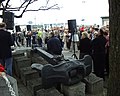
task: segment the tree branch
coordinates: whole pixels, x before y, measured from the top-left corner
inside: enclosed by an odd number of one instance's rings
[[[49,9],[53,9],[53,7],[57,6],[58,4],[55,4],[56,5],[50,6],[50,7],[46,8],[46,6],[42,6],[43,8],[40,7],[39,9],[36,10],[33,10],[31,9],[31,10],[26,10],[26,13],[27,11],[39,11],[39,10],[49,10]],[[57,7],[56,9],[58,9]],[[44,8],[45,7],[45,8]]]
[[[7,8],[8,4],[10,1],[11,0],[8,0],[5,6],[5,10]]]
[[[19,10],[23,9],[21,14],[17,16],[18,15],[14,15],[14,17],[19,18],[21,18],[25,12],[30,11],[35,11],[44,10],[42,11],[52,9],[58,9],[59,11],[60,7],[56,6],[59,4],[55,4],[52,6],[48,7],[48,2],[49,4],[50,0],[46,0],[46,5],[45,6],[41,6],[40,8],[35,10],[31,9],[27,10],[28,6],[36,1],[39,1],[37,0],[26,0],[19,6],[21,7],[13,7],[15,8],[8,7],[10,0],[8,0],[5,6],[5,8],[3,4],[2,3],[2,8],[0,8],[0,10],[1,10],[5,11],[3,10],[10,11],[21,11]],[[26,5],[25,6],[25,4],[26,4]]]

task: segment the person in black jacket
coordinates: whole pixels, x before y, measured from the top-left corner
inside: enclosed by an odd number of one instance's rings
[[[105,58],[106,60],[105,55],[105,49],[106,51],[105,46],[107,41],[105,37],[103,35],[104,32],[101,28],[98,32],[98,38],[97,36],[94,40],[93,38],[92,45],[92,52],[94,67],[94,73],[97,74],[95,75],[104,79],[104,75],[105,63]]]
[[[58,37],[54,35],[54,32],[51,32],[50,34],[50,38],[47,43],[47,51],[53,55],[61,55],[62,53],[62,46],[60,41]]]
[[[0,23],[0,63],[4,66],[6,70],[8,75],[12,75],[12,53],[11,46],[14,45],[14,42],[13,42],[11,33],[9,32],[5,29],[6,25],[5,23]]]
[[[80,51],[79,59],[81,59],[85,56],[83,55],[91,55],[91,41],[88,37],[88,33],[86,32],[82,32],[82,34],[78,48]]]

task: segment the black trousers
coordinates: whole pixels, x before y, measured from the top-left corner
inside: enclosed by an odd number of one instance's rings
[[[106,58],[105,53],[97,53],[99,54],[95,53],[97,54],[93,54],[93,60],[94,66],[93,64],[94,68],[94,73],[97,74],[95,75],[104,79],[104,74],[105,66]]]

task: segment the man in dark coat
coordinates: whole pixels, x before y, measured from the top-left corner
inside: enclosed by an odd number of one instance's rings
[[[61,55],[62,53],[62,46],[60,41],[58,37],[54,36],[54,32],[51,32],[50,34],[50,38],[47,43],[47,51],[52,54],[55,55]]]
[[[0,23],[0,62],[4,67],[5,65],[5,68],[7,72],[7,74],[12,75],[12,52],[11,47],[14,43],[12,39],[11,33],[9,32],[5,29],[6,25],[5,23]]]
[[[104,75],[105,63],[105,46],[107,41],[105,37],[103,36],[103,32],[104,33],[102,29],[100,29],[98,33],[98,38],[97,36],[94,40],[93,38],[92,45],[92,52],[94,53],[92,53],[94,65],[94,73],[97,74],[95,75],[104,79]]]

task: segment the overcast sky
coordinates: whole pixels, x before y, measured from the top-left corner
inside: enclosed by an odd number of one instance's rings
[[[52,23],[59,23],[66,22],[67,24],[67,20],[71,19],[75,19],[77,20],[77,24],[101,24],[102,22],[101,18],[99,18],[103,16],[107,16],[109,15],[109,11],[108,0],[49,0],[49,6],[51,6],[57,3],[61,8],[60,10],[49,10],[45,11],[29,12],[24,13],[22,18],[16,18],[15,21],[16,24],[28,24],[28,21],[32,21],[34,25],[35,24]],[[29,8],[34,9],[39,8],[41,6],[46,4],[45,1],[47,0],[38,0],[37,3],[33,4],[30,5]],[[15,5],[19,5],[19,2],[20,0],[11,0],[14,2],[12,3],[15,7]],[[17,12],[16,15],[20,14],[20,12]],[[80,21],[83,19],[85,19],[85,21]],[[22,0],[20,1],[24,1]]]

